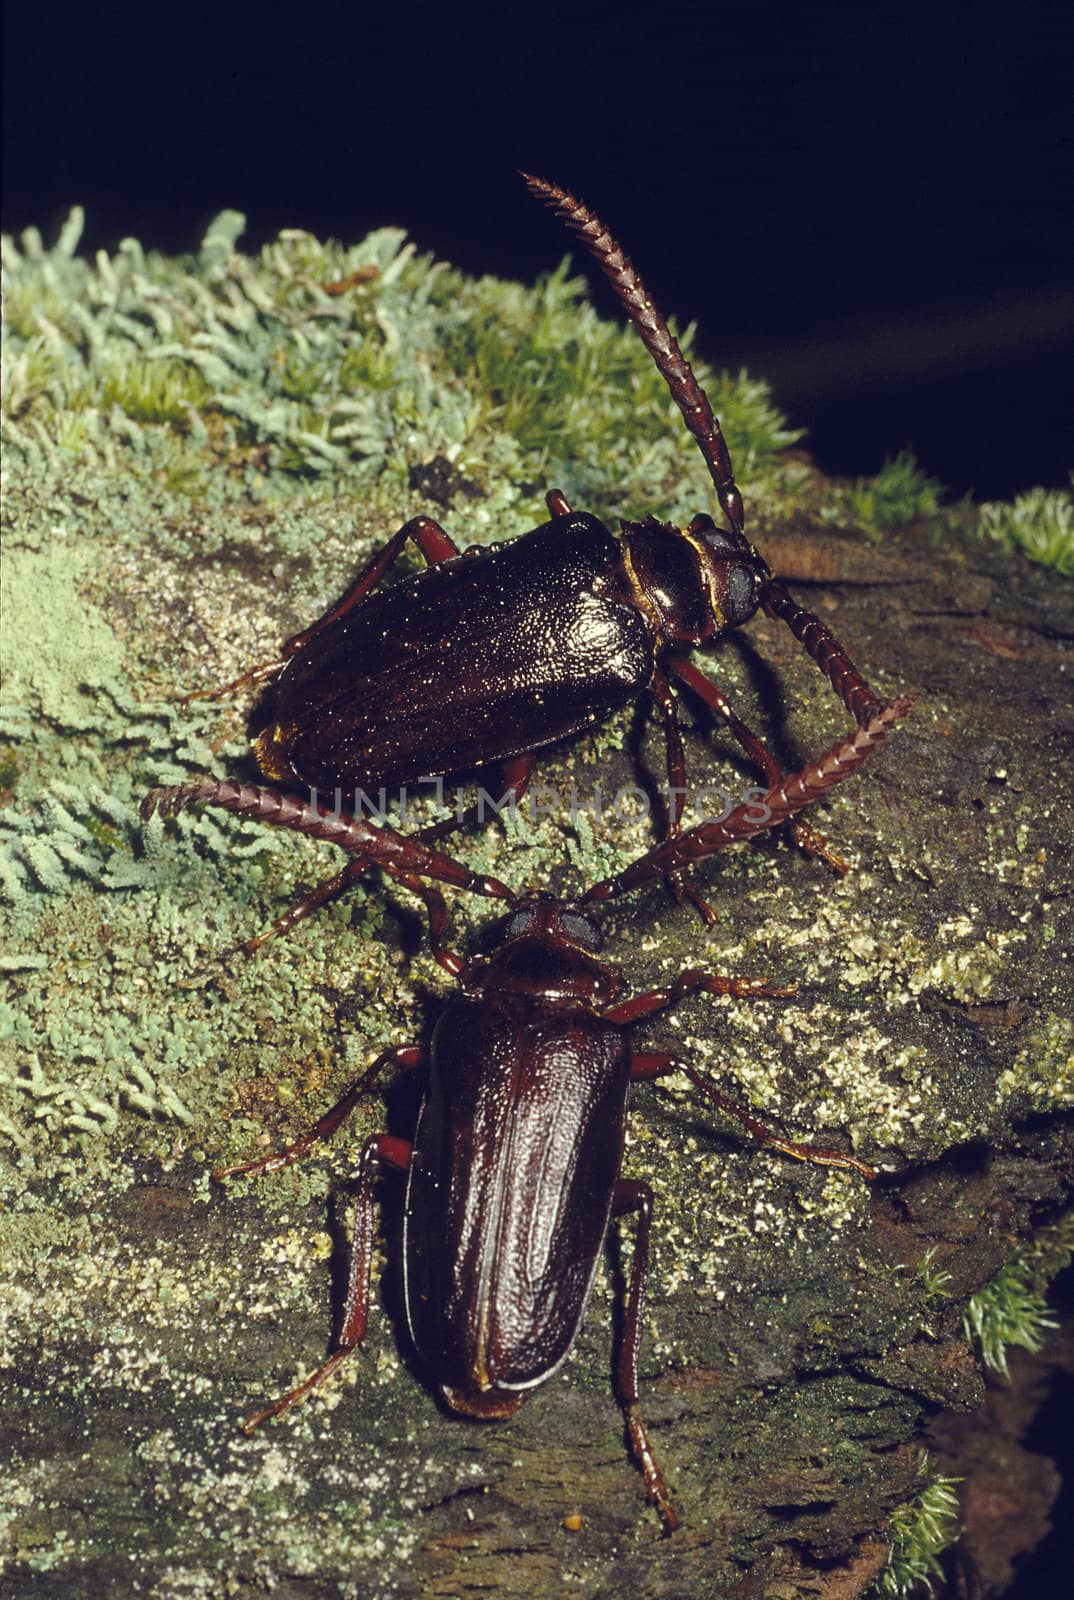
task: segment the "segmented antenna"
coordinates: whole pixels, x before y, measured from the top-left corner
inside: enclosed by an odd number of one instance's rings
[[[312,798],[308,803],[295,795],[259,785],[219,779],[206,775],[176,786],[154,789],[143,800],[139,810],[144,820],[156,812],[167,818],[190,806],[208,806],[247,816],[335,844],[353,854],[362,856],[388,873],[405,881],[408,876],[422,874],[481,895],[513,901],[513,893],[497,879],[476,874],[451,858],[444,856],[415,836],[402,836],[387,827],[371,825],[361,817],[328,807]]]
[[[914,701],[906,697],[880,709],[848,739],[840,740],[819,758],[734,810],[721,821],[703,822],[691,830],[668,839],[621,872],[589,888],[582,902],[612,898],[657,875],[679,872],[717,852],[786,821],[816,801],[860,767],[870,754],[885,740],[898,720],[910,710]]]
[[[744,507],[734,479],[730,454],[719,423],[688,362],[633,265],[598,217],[571,193],[523,171],[522,176],[532,195],[550,207],[583,242],[607,277],[615,293],[664,378],[708,466],[720,504],[735,534],[744,538]]]

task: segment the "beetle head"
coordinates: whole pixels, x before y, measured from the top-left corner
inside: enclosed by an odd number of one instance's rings
[[[765,589],[771,578],[771,571],[755,547],[739,532],[718,527],[706,513],[698,513],[684,532],[683,537],[697,553],[702,577],[718,634],[723,628],[738,626],[751,618],[762,603]]]
[[[698,514],[684,531],[649,517],[643,524],[623,523],[623,539],[634,600],[650,615],[663,641],[673,645],[699,645],[748,620],[759,607],[771,575],[765,561],[741,533],[719,528],[706,514]]]
[[[486,993],[494,991],[601,1010],[613,1002],[621,986],[617,969],[597,957],[603,946],[602,934],[586,912],[576,905],[541,893],[526,896],[498,926],[495,951],[486,959],[471,964],[469,976]]]

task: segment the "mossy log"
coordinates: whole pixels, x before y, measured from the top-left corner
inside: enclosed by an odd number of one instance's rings
[[[625,1445],[609,1384],[619,1287],[613,1260],[596,1288],[575,1355],[511,1422],[486,1426],[448,1415],[407,1350],[398,1287],[398,1186],[387,1184],[377,1314],[346,1374],[306,1407],[247,1440],[237,1421],[322,1358],[330,1336],[349,1219],[346,1190],[361,1139],[381,1125],[406,1133],[415,1089],[405,1083],[360,1110],[332,1147],[303,1167],[221,1190],[209,1171],[286,1141],[386,1045],[422,1037],[445,989],[406,897],[373,881],[249,962],[228,954],[331,869],[332,850],[208,814],[138,829],[140,797],[195,770],[248,772],[243,707],[182,707],[178,692],[232,677],[337,594],[373,544],[441,496],[434,511],[461,541],[505,537],[541,520],[535,480],[606,516],[708,502],[663,400],[639,400],[645,356],[590,409],[549,423],[480,412],[503,395],[488,349],[529,342],[556,311],[548,347],[577,346],[563,388],[630,349],[570,295],[447,278],[402,253],[400,237],[361,254],[291,236],[251,263],[234,253],[234,227],[183,264],[135,255],[85,268],[71,242],[14,263],[13,361],[22,362],[7,424],[3,884],[9,901],[0,1069],[4,1594],[16,1597],[596,1596],[852,1599],[876,1580],[891,1512],[919,1489],[924,1420],[979,1405],[984,1386],[962,1315],[972,1297],[1043,1226],[1063,1216],[1074,1184],[1071,972],[1073,591],[1063,578],[975,534],[973,508],[936,509],[869,544],[848,527],[847,487],[825,483],[758,411],[758,385],[719,404],[766,557],[842,637],[883,692],[917,694],[916,708],[877,759],[816,818],[853,869],[842,879],[774,837],[712,861],[701,883],[720,914],[710,932],[654,885],[602,917],[609,949],[635,990],[690,965],[799,984],[794,1001],[693,1001],[640,1036],[671,1042],[791,1137],[847,1141],[881,1175],[873,1186],[756,1149],[681,1083],[636,1094],[625,1170],[657,1191],[642,1404],[684,1526],[664,1539]],[[661,770],[660,743],[644,712],[546,756],[546,808],[536,825],[500,825],[458,842],[475,869],[568,892],[639,852],[652,824],[630,815],[598,829],[584,805]],[[789,766],[817,753],[843,725],[824,682],[779,624],[759,619],[719,648],[712,669]],[[315,338],[329,324],[341,348],[323,353],[331,375],[348,352],[365,431],[316,434]],[[721,784],[753,781],[721,734],[701,723],[688,737],[691,771]],[[400,376],[396,353],[435,333],[442,361]],[[459,320],[484,318],[480,359],[461,375]],[[456,942],[467,944],[488,908],[455,897]],[[365,356],[345,348],[349,316],[365,322]],[[760,430],[747,453],[727,411]],[[290,371],[291,399],[257,387]],[[654,435],[631,442],[632,405]]]

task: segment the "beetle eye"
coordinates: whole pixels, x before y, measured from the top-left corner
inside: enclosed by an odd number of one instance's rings
[[[587,918],[578,913],[566,912],[561,915],[560,921],[563,931],[570,940],[585,949],[593,952],[600,951],[603,946],[601,934],[595,925]]]
[[[504,942],[521,937],[532,931],[535,921],[534,912],[530,909],[522,909],[514,912],[503,922],[501,937]]]
[[[729,625],[736,625],[747,620],[757,609],[759,602],[759,586],[758,576],[753,567],[745,564],[737,564],[728,571],[725,610]]]
[[[740,548],[733,535],[728,531],[718,528],[709,518],[704,517],[705,526],[699,527],[702,522],[702,516],[698,515],[691,526],[700,532],[706,545],[715,553],[737,553]]]

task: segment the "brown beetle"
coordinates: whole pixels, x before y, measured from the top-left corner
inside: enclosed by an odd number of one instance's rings
[[[535,750],[587,728],[650,691],[665,723],[668,790],[667,836],[677,833],[686,795],[685,756],[671,680],[687,686],[724,722],[772,788],[780,783],[780,766],[761,740],[741,721],[722,692],[689,658],[693,646],[707,647],[762,609],[786,622],[825,674],[860,727],[881,710],[881,702],[826,625],[795,602],[745,536],[742,503],[720,426],[687,361],[630,262],[596,216],[565,190],[528,176],[530,192],[554,208],[596,258],[658,367],[703,455],[729,526],[722,530],[703,512],[682,530],[651,517],[623,524],[618,537],[554,488],[546,494],[551,520],[516,539],[461,553],[435,521],[420,515],[403,526],[320,619],[285,643],[278,658],[254,668],[217,694],[267,682],[255,748],[260,767],[273,782],[302,789],[379,795],[428,779],[500,762],[507,792],[519,798],[530,781]],[[288,928],[366,870],[359,856],[261,936]],[[412,541],[429,566],[386,587],[381,582],[400,551]],[[845,871],[822,837],[801,820],[792,825],[802,846]],[[668,874],[712,921],[708,908],[688,887],[684,862]]]
[[[629,1085],[681,1071],[720,1109],[734,1116],[760,1141],[799,1159],[873,1175],[854,1155],[786,1140],[726,1098],[703,1072],[668,1051],[632,1051],[629,1028],[694,993],[786,997],[793,988],[688,969],[669,986],[622,1000],[620,971],[600,957],[601,935],[582,906],[539,895],[525,896],[505,920],[494,954],[463,960],[441,945],[444,905],[436,889],[425,889],[438,959],[457,979],[461,992],[449,1001],[426,1046],[405,1046],[386,1051],[311,1130],[277,1154],[222,1169],[217,1178],[265,1172],[292,1163],[337,1129],[386,1067],[426,1068],[427,1083],[413,1140],[381,1132],[366,1140],[358,1162],[357,1211],[345,1302],[333,1352],[306,1380],[245,1422],[246,1432],[297,1405],[328,1378],[363,1341],[368,1317],[376,1174],[381,1166],[407,1175],[403,1236],[403,1285],[409,1333],[422,1364],[451,1408],[476,1419],[506,1419],[562,1364],[576,1339],[611,1219],[631,1210],[638,1214],[627,1306],[615,1366],[615,1386],[632,1452],[669,1533],[679,1524],[638,1406],[638,1371],[653,1195],[648,1183],[620,1177]],[[776,790],[735,810],[705,839],[689,837],[689,860],[718,850],[791,816],[856,768],[887,734],[898,712],[892,708]],[[668,869],[664,859],[648,864],[641,878]],[[590,892],[596,898],[618,891],[613,881]]]

